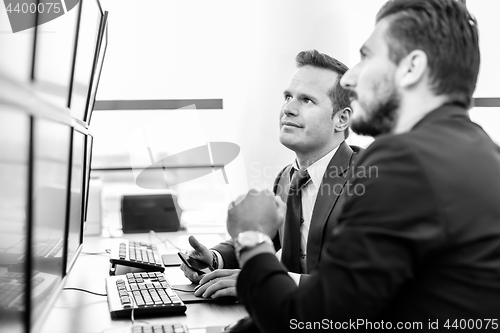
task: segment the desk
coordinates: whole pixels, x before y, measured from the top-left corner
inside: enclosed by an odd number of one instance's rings
[[[108,310],[107,297],[99,296],[72,290],[62,290],[58,296],[42,327],[41,333],[90,333],[111,332],[116,328],[131,327],[131,319],[124,319],[112,320]],[[85,237],[83,250],[67,278],[65,287],[76,287],[100,293],[106,293],[105,286],[105,277],[109,276],[109,254],[91,255],[86,253],[100,253],[110,248],[112,239],[101,237]],[[186,315],[163,317],[147,318],[143,320],[152,325],[179,322],[184,324],[189,328],[197,328],[211,326],[224,326],[234,322],[248,314],[242,304],[233,304],[197,303],[187,305]],[[178,267],[167,267],[165,271],[169,280],[172,284],[183,284],[190,283]],[[170,239],[173,243],[183,244],[190,233],[181,231],[173,233],[158,233],[158,237]],[[170,246],[166,246],[157,239],[152,238],[151,242],[157,244],[159,251],[163,253],[176,253],[177,250]],[[149,242],[148,234],[129,234],[122,237],[132,240]],[[218,240],[225,236],[219,235]]]

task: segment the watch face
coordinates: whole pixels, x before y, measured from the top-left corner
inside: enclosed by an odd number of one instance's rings
[[[256,245],[259,241],[258,233],[249,231],[250,232],[244,232],[239,235],[238,241],[242,246],[246,247]]]

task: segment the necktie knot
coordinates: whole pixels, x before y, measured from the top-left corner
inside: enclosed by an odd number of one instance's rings
[[[300,169],[294,171],[292,176],[291,185],[290,185],[292,189],[297,190],[301,190],[304,185],[310,180],[310,176],[307,170],[308,169]]]

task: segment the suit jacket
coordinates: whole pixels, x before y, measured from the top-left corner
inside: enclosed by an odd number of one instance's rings
[[[486,318],[500,320],[500,150],[479,126],[470,121],[467,110],[457,105],[445,105],[425,116],[409,133],[381,136],[363,153],[358,162],[359,169],[365,169],[365,174],[357,174],[352,185],[363,193],[349,198],[332,235],[325,244],[320,264],[307,281],[297,287],[272,253],[257,255],[247,262],[239,275],[237,286],[238,295],[263,332],[283,332],[297,328],[297,322],[321,322],[324,318],[344,328],[354,328],[344,323],[359,320],[390,323],[395,328],[398,322],[422,323],[422,327],[413,327],[415,332],[430,331],[428,322],[436,323],[443,331],[456,320],[478,319],[485,330]],[[360,325],[357,330],[368,330],[374,326]],[[488,329],[498,331],[498,325],[489,325]]]
[[[352,171],[352,167],[361,148],[355,146],[351,147],[343,141],[330,161],[323,178],[314,207],[312,216],[307,245],[307,255],[306,259],[307,267],[307,273],[311,272],[317,265],[321,257],[321,250],[326,238],[333,230],[336,225],[342,207],[345,202],[347,196],[344,192],[344,188]],[[290,184],[290,172],[292,165],[290,164],[279,173],[275,181],[273,188],[274,193],[281,196],[282,200],[286,203]],[[222,256],[224,260],[224,268],[239,268],[235,254],[232,240],[230,240],[217,245],[213,249],[218,251]],[[283,224],[274,240],[275,248],[279,250],[284,241],[283,238],[285,225]],[[286,256],[290,254],[285,252],[281,256]]]

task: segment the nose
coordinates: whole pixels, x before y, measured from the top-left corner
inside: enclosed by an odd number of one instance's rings
[[[345,89],[353,90],[356,85],[357,79],[358,66],[356,65],[347,71],[342,77],[340,81],[341,86]]]
[[[295,98],[290,98],[289,100],[284,102],[283,109],[283,113],[288,116],[294,116],[298,115],[298,110]]]

